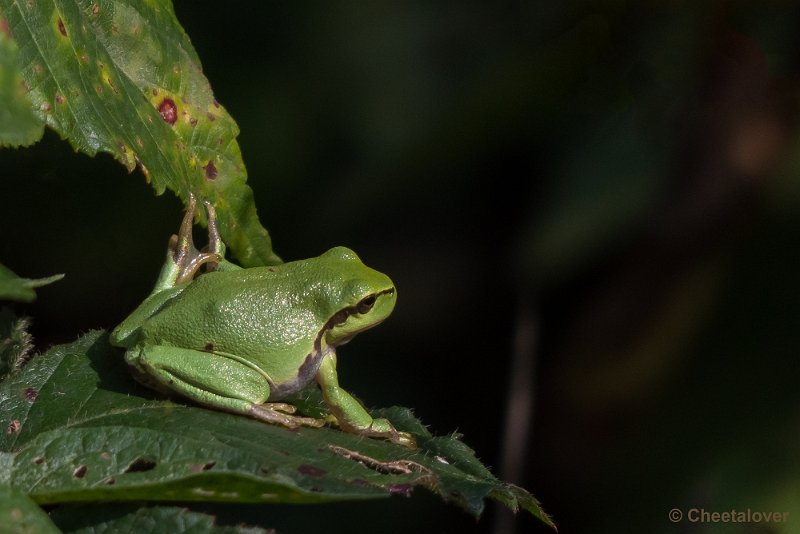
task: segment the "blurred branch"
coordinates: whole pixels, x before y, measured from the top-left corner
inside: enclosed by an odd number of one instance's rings
[[[529,444],[533,422],[534,395],[539,327],[539,316],[527,300],[518,305],[511,358],[508,393],[500,465],[500,475],[503,480],[517,484],[521,484],[525,467],[526,451],[530,450]],[[498,508],[493,531],[497,534],[512,534],[515,530],[514,515]]]

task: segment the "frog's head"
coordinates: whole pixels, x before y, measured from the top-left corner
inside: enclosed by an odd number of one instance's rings
[[[325,341],[330,347],[344,344],[357,334],[379,324],[391,314],[396,302],[396,291],[394,285],[388,276],[364,265],[354,252],[344,247],[336,247],[325,253],[321,258],[329,264],[329,268],[337,272],[340,280],[338,303],[337,309],[326,323]]]

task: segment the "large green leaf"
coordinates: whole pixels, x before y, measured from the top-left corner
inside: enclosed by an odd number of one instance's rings
[[[496,479],[455,436],[435,437],[406,409],[394,408],[382,412],[400,429],[414,433],[420,448],[412,450],[380,440],[367,439],[332,428],[290,430],[242,417],[161,400],[135,385],[127,373],[119,350],[109,347],[105,333],[93,332],[71,344],[52,348],[0,385],[0,420],[8,425],[8,431],[0,435],[0,450],[13,453],[5,475],[13,486],[27,493],[39,503],[114,500],[259,502],[315,502],[386,497],[395,494],[408,495],[419,485],[479,516],[486,497],[495,499],[515,510],[522,507],[549,524],[549,520],[529,492]]]
[[[174,15],[171,2],[139,0],[42,0],[30,1],[0,0],[0,32],[13,40],[18,52],[0,60],[0,80],[20,77],[36,116],[83,153],[109,152],[131,171],[138,167],[159,195],[168,187],[187,202],[189,193],[216,204],[221,234],[243,266],[279,263],[271,248],[269,235],[259,222],[236,139],[239,127],[215,99],[192,45]],[[10,102],[19,107],[19,96]],[[0,107],[10,100],[2,99]]]

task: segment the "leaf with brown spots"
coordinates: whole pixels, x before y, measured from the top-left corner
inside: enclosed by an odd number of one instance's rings
[[[159,195],[169,188],[187,203],[190,193],[215,205],[222,237],[243,266],[281,263],[272,250],[268,232],[260,225],[237,141],[238,126],[214,96],[192,45],[177,20],[170,1],[56,0],[0,1],[0,144],[16,146],[33,143],[41,137],[43,123],[56,131],[77,149],[90,155],[103,151],[111,154],[132,172],[138,168]]]

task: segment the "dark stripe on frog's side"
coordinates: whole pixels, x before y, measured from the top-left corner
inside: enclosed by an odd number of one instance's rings
[[[322,341],[325,334],[334,327],[345,322],[349,317],[357,312],[357,304],[343,309],[335,313],[325,324],[315,338],[312,352],[308,354],[299,368],[295,378],[280,385],[270,384],[270,401],[280,400],[286,396],[293,394],[301,390],[314,379],[321,364],[322,357],[335,351],[335,346],[322,347]],[[376,297],[394,292],[394,288],[371,295]]]
[[[294,394],[301,390],[314,379],[316,375],[322,360],[322,355],[316,348],[309,354],[308,354],[299,368],[295,378],[280,385],[274,384],[270,384],[270,394],[269,401],[276,401],[283,400],[286,396]]]

